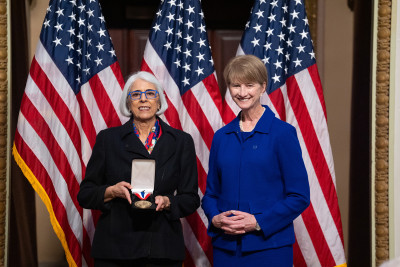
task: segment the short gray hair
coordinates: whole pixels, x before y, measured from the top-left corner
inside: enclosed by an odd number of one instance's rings
[[[131,75],[127,80],[124,87],[122,95],[120,100],[119,107],[121,114],[127,117],[131,117],[132,113],[129,107],[129,101],[128,94],[131,86],[136,80],[140,79],[146,81],[155,85],[156,89],[159,94],[160,104],[160,108],[156,114],[159,115],[163,114],[168,107],[168,106],[161,83],[159,82],[155,76],[148,72],[143,71],[139,71]]]

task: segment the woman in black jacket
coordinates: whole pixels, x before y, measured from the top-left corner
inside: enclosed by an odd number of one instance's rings
[[[86,171],[85,179],[81,183],[78,198],[79,203],[83,208],[100,210],[101,214],[96,227],[91,254],[95,262],[95,266],[181,266],[185,256],[185,252],[182,228],[180,219],[194,212],[199,206],[197,171],[195,150],[193,140],[189,134],[173,128],[166,124],[156,115],[161,115],[167,108],[167,103],[161,85],[154,76],[146,72],[137,72],[127,80],[121,99],[120,110],[123,115],[131,117],[129,121],[122,126],[110,128],[102,131],[98,134]],[[155,172],[154,191],[156,210],[132,209],[131,180],[132,161],[135,159],[149,159],[155,161]]]

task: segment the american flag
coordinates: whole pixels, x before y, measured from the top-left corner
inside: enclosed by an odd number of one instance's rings
[[[157,11],[145,49],[142,65],[142,70],[148,71],[154,74],[163,85],[169,106],[164,115],[167,122],[172,126],[190,133],[194,139],[197,157],[199,180],[199,194],[201,198],[205,192],[209,153],[214,132],[231,120],[234,116],[233,112],[228,108],[223,114],[222,109],[222,100],[216,78],[204,21],[204,17],[199,0],[164,0]],[[195,213],[181,220],[183,225],[187,255],[184,266],[212,266],[212,252],[211,241],[206,232],[208,221],[203,211],[200,207]]]
[[[242,54],[252,54],[258,56],[266,65],[269,77],[267,92],[262,98],[262,102],[270,107],[280,119],[288,122],[296,127],[303,154],[303,158],[308,172],[311,195],[311,205],[294,222],[296,237],[296,242],[294,246],[294,266],[346,266],[341,220],[336,191],[334,167],[328,132],[326,111],[322,88],[316,64],[314,52],[303,0],[257,0],[254,5],[237,53]],[[228,93],[225,100],[237,114],[237,107]]]
[[[61,242],[70,266],[93,266],[90,251],[97,215],[91,211],[82,209],[77,202],[77,193],[98,132],[105,128],[121,125],[126,119],[120,119],[118,104],[124,83],[114,50],[97,0],[50,0],[37,47],[32,63],[21,105],[13,149],[14,158],[31,184],[47,207],[53,228]]]

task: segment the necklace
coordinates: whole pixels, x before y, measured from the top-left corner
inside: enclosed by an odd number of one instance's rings
[[[265,107],[263,107],[263,112],[262,112],[260,117],[257,120],[254,125],[250,130],[246,131],[244,130],[243,125],[243,112],[241,113],[241,117],[239,121],[239,127],[241,132],[249,132],[253,131],[258,121],[261,117],[265,111]]]

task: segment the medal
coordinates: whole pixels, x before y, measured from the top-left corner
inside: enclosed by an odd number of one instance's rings
[[[142,209],[146,209],[148,208],[153,204],[149,201],[145,200],[141,200],[134,202],[134,205],[138,208]]]

